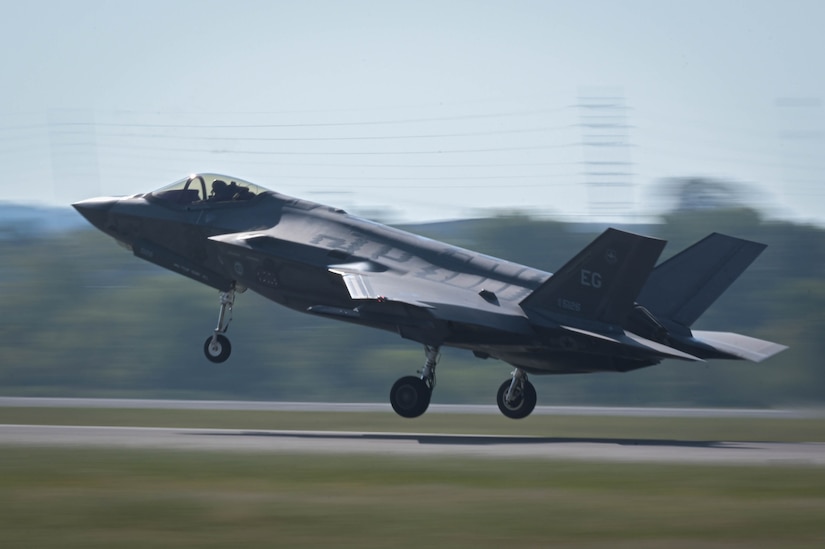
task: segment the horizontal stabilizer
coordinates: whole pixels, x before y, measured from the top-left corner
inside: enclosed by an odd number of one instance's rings
[[[694,339],[717,350],[739,358],[755,362],[760,362],[788,348],[787,346],[735,333],[728,332],[700,331],[696,330],[692,332]]]
[[[695,362],[705,362],[702,358],[693,355],[642,337],[632,333],[627,333],[626,335],[628,339],[630,339],[647,348],[652,349],[663,357],[679,359]]]
[[[660,321],[670,322],[689,328],[705,311],[755,259],[765,249],[766,245],[725,235],[714,233],[667,260],[654,269],[636,300]]]
[[[610,342],[630,348],[638,350],[642,350],[656,355],[662,358],[669,358],[678,359],[696,362],[704,362],[703,359],[679,350],[644,338],[631,333],[609,334],[600,333],[569,326],[558,326],[567,331],[603,342]]]
[[[565,318],[579,318],[614,325],[621,325],[633,307],[634,301],[651,271],[665,244],[663,240],[638,235],[610,228],[604,232],[520,303],[524,311],[534,311],[550,316],[559,315]]]

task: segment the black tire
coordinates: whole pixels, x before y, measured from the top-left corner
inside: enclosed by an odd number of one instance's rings
[[[394,411],[400,416],[407,418],[413,418],[418,417],[426,411],[429,405],[431,397],[431,390],[423,380],[414,376],[407,376],[401,378],[395,382],[390,392],[390,402]]]
[[[509,389],[512,381],[508,380],[503,383],[500,387],[497,394],[497,403],[500,410],[506,417],[513,419],[521,419],[530,415],[536,406],[537,400],[537,395],[534,385],[525,379],[522,392],[513,403],[508,405],[505,400],[505,395]]]
[[[231,345],[229,339],[222,334],[218,334],[216,340],[213,345],[213,337],[211,336],[207,338],[204,344],[204,353],[207,359],[215,363],[222,363],[228,359],[231,353]]]

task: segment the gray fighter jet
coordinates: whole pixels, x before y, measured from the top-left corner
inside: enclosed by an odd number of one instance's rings
[[[538,396],[527,375],[633,370],[658,364],[665,358],[699,362],[708,359],[764,360],[787,347],[735,333],[690,330],[693,323],[763,250],[765,245],[715,233],[655,267],[665,241],[609,228],[553,274],[422,237],[357,217],[335,208],[279,194],[237,178],[205,173],[193,175],[155,191],[123,198],[93,198],[73,205],[87,220],[142,258],[219,290],[218,324],[203,345],[207,359],[223,363],[232,351],[226,333],[237,293],[250,289],[291,309],[390,331],[424,345],[426,360],[418,375],[401,377],[390,390],[390,404],[401,417],[417,417],[427,410],[436,380],[436,366],[442,345],[465,349],[482,359],[495,358],[513,365],[515,371],[498,389],[497,403],[504,416],[521,419],[532,412]]]

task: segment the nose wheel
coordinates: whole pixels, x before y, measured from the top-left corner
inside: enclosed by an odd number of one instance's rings
[[[207,338],[204,344],[204,353],[207,359],[215,363],[221,363],[227,360],[231,353],[231,345],[229,340],[224,334],[216,334]]]
[[[214,363],[221,363],[227,360],[231,353],[231,345],[229,339],[224,335],[232,319],[232,310],[235,299],[235,284],[226,292],[221,292],[219,299],[220,307],[217,325],[212,336],[206,339],[204,343],[204,354],[208,360]]]

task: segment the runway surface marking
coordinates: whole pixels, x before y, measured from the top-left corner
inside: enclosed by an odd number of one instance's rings
[[[412,456],[444,456],[502,458],[558,459],[604,461],[713,464],[792,465],[825,466],[825,443],[732,442],[594,438],[570,438],[473,435],[261,430],[91,426],[0,425],[0,445],[213,451]]]

